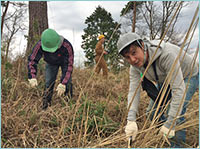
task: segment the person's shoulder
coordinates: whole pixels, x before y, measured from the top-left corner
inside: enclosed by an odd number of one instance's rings
[[[101,42],[99,40],[96,45],[101,45]]]
[[[67,44],[65,43],[69,44],[72,48],[72,45],[69,40],[68,40],[65,38],[64,37],[63,44]]]
[[[33,49],[35,50],[36,48],[37,50],[42,48],[42,43],[40,39],[35,45]]]
[[[38,45],[42,45],[41,39],[35,44]]]
[[[170,48],[168,47],[163,50],[162,51],[162,52],[159,58],[160,60],[161,65],[166,65],[164,64],[169,63],[174,62],[174,61],[176,58],[178,53],[176,52],[177,51],[172,49],[174,48]]]
[[[166,42],[164,41],[161,42],[161,40],[155,40],[157,39],[153,40],[149,40],[149,46],[152,48],[157,48],[159,45],[159,49],[160,48],[164,49],[166,45]]]
[[[164,53],[168,55],[177,55],[179,53],[180,49],[180,47],[172,43],[168,42],[166,42],[164,50]]]
[[[63,42],[71,43],[69,41],[69,39],[68,41],[65,37],[63,40]]]
[[[96,45],[96,48],[101,46],[102,44],[98,41]]]

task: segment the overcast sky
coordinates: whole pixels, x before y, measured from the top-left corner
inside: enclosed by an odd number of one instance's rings
[[[57,2],[51,1],[52,2],[48,2],[48,11],[49,27],[55,29],[58,33],[62,35],[69,40],[72,44],[74,48],[75,54],[75,61],[76,65],[83,65],[83,62],[85,58],[83,50],[81,47],[82,40],[81,35],[83,35],[84,34],[83,29],[87,27],[84,22],[85,22],[86,18],[90,16],[95,10],[98,5],[99,5],[107,10],[106,11],[110,12],[114,20],[118,22],[120,19],[120,12],[127,2],[128,1],[75,1],[61,1]]]
[[[83,35],[84,34],[83,29],[87,27],[84,23],[87,17],[89,17],[99,5],[104,8],[108,12],[110,12],[114,20],[118,22],[120,21],[120,13],[122,9],[128,1],[48,1],[48,11],[49,27],[56,30],[59,34],[63,36],[71,42],[74,48],[75,56],[75,62],[76,66],[79,65],[83,66],[83,62],[85,58],[84,56],[83,49],[81,49],[81,44],[82,40],[81,35]],[[184,9],[182,15],[183,18],[179,21],[179,25],[178,26],[180,30],[184,29],[184,30],[188,28],[191,22],[195,10],[198,5],[198,1],[189,2],[191,3],[190,7]],[[199,30],[197,30],[195,34],[195,40],[193,44],[193,48],[197,46],[199,35]],[[22,48],[26,46],[24,44],[25,39],[19,37],[20,41],[19,48],[15,49],[21,50],[25,48]],[[28,33],[23,33],[26,34]]]

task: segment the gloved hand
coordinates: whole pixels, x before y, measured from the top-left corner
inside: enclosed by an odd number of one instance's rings
[[[176,122],[174,122],[172,129],[171,128],[170,133],[169,130],[173,122],[174,118],[175,117],[169,116],[167,121],[166,122],[161,128],[160,133],[166,136],[167,136],[167,133],[168,135],[168,138],[171,138],[175,136],[175,128]],[[168,133],[169,132],[169,135]]]
[[[37,80],[36,78],[31,78],[33,79],[28,79],[29,83],[31,87],[34,87],[38,85]]]
[[[57,95],[60,96],[63,94],[64,94],[65,90],[66,90],[66,86],[61,83],[57,86],[56,92],[57,90]]]
[[[134,141],[138,132],[138,127],[135,121],[129,121],[128,119],[127,124],[125,130],[126,135],[128,138],[126,139],[130,139],[129,138],[128,136],[132,136],[132,141]]]
[[[170,133],[169,130],[169,129],[163,125],[161,128],[160,133],[166,136],[167,136],[167,133],[168,135],[168,138],[173,138],[175,135],[175,130],[172,130],[171,128]],[[168,133],[169,132],[169,135]]]

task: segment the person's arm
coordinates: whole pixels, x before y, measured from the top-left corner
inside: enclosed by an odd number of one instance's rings
[[[64,40],[63,45],[66,49],[68,53],[68,56],[65,58],[63,66],[63,71],[62,69],[63,73],[62,71],[61,83],[66,85],[71,77],[72,72],[73,70],[74,54],[72,45],[67,41],[65,41]]]
[[[137,71],[131,66],[130,69],[130,82],[129,86],[128,101],[128,107],[129,105],[130,104],[134,94],[135,94],[136,88],[138,87],[140,80],[140,73]],[[137,91],[135,98],[133,100],[132,104],[128,113],[128,115],[127,120],[134,121],[136,121],[136,114],[138,110],[139,103],[140,97],[140,95],[141,85]]]
[[[131,102],[133,97],[135,93],[136,89],[139,84],[140,80],[140,73],[137,71],[131,66],[130,71],[130,83],[129,87],[128,102],[128,108],[131,103],[131,106],[129,112],[128,110],[127,124],[125,128],[125,132],[128,140],[133,141],[134,141],[137,135],[138,131],[138,127],[136,121],[136,114],[138,110],[140,96],[140,92],[141,88],[140,86],[135,97],[133,100],[132,105]]]
[[[175,115],[179,116],[182,110],[183,104],[182,100],[184,101],[183,97],[185,89],[185,85],[182,71],[180,65],[180,63],[179,60],[175,67],[173,74],[172,72],[172,77],[170,82],[170,86],[172,91],[172,97],[170,105],[170,108],[168,114],[168,119],[166,123],[164,125],[168,128],[170,127],[173,121],[172,120],[177,116]],[[174,53],[170,53],[163,57],[162,58],[161,63],[167,75],[168,74],[169,74],[176,59],[176,55],[172,54]],[[178,110],[180,106],[180,110],[178,112]],[[173,128],[175,126],[174,124]]]
[[[42,56],[41,45],[41,41],[38,41],[38,42],[34,47],[32,51],[32,52],[28,58],[28,79],[36,78],[37,72],[37,65]]]

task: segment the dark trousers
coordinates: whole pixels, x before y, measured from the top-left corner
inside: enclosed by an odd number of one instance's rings
[[[60,66],[58,65],[51,65],[47,63],[46,65],[45,78],[45,90],[43,100],[48,102],[50,103],[52,99],[54,86],[55,84],[56,79],[58,72]],[[72,86],[72,79],[70,76],[70,79],[66,86],[65,95],[69,95],[71,98],[73,93]],[[62,74],[66,68],[67,70],[67,66],[61,66]],[[64,75],[63,73],[62,76]]]

